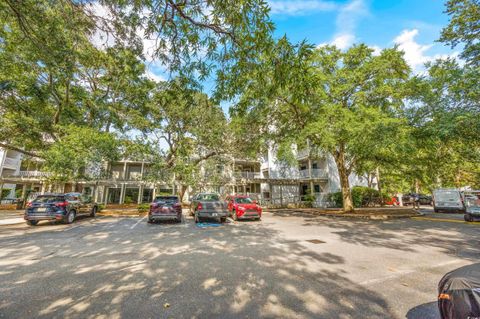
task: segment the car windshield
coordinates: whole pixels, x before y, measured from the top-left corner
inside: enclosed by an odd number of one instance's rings
[[[158,203],[177,203],[178,201],[178,197],[176,196],[159,196],[155,198],[155,202]]]
[[[465,206],[468,207],[480,207],[480,195],[466,194],[464,198]]]
[[[50,203],[54,202],[63,201],[64,199],[64,197],[62,196],[55,196],[49,195],[47,196],[39,196],[33,201],[36,203]]]
[[[253,202],[250,198],[244,197],[239,197],[241,198],[236,198],[235,201],[236,203],[243,204],[253,203]]]
[[[200,194],[197,198],[198,200],[203,201],[219,201],[219,196],[216,194]]]
[[[443,191],[439,192],[436,192],[434,197],[437,202],[455,202],[460,200],[460,195],[458,191]]]

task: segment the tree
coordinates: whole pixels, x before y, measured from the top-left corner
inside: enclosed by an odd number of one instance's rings
[[[396,136],[404,131],[406,123],[402,115],[403,101],[405,94],[404,86],[409,77],[410,70],[398,49],[386,49],[378,56],[373,56],[373,50],[362,44],[354,46],[344,53],[331,45],[314,49],[305,43],[293,46],[284,38],[279,41],[271,54],[265,57],[267,61],[251,83],[237,106],[239,114],[255,112],[259,114],[266,114],[264,123],[272,128],[272,133],[280,143],[294,143],[303,147],[308,139],[313,148],[321,149],[332,155],[338,168],[343,197],[343,207],[345,211],[353,211],[349,180],[350,174],[367,161],[379,162],[388,156]]]
[[[416,142],[422,165],[424,174],[419,180],[433,188],[440,185],[458,187],[468,185],[475,186],[480,185],[480,176],[477,163],[480,159],[480,146],[478,139],[480,132],[480,90],[477,85],[480,73],[479,68],[467,65],[461,66],[453,59],[435,61],[428,65],[428,75],[420,79],[419,92],[417,107],[411,111],[410,122],[415,129],[412,137]]]
[[[144,135],[143,141],[149,149],[148,153],[153,157],[154,166],[150,170],[150,178],[157,180],[173,180],[180,185],[180,197],[182,198],[188,187],[198,185],[204,174],[200,171],[208,166],[212,168],[223,163],[223,157],[229,150],[229,142],[226,118],[221,108],[217,105],[205,94],[189,88],[186,80],[181,77],[169,82],[159,83],[152,95],[147,116],[137,123],[137,127]],[[206,173],[213,174],[216,170],[212,169]]]
[[[473,66],[480,66],[480,0],[450,0],[446,2],[446,13],[451,17],[449,23],[442,31],[440,41],[455,47],[460,44],[464,45],[463,51],[461,57]]]

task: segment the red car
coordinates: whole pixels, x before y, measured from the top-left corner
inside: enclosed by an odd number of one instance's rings
[[[228,202],[228,209],[231,215],[234,220],[245,219],[254,219],[259,220],[261,219],[262,209],[256,202],[249,197],[244,195],[234,195],[226,197],[226,201]]]
[[[178,196],[157,196],[154,201],[150,205],[148,216],[148,222],[150,223],[161,220],[174,220],[179,223],[182,221],[182,208]]]

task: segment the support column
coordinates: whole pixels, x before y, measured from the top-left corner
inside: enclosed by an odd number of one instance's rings
[[[123,204],[124,203],[125,195],[125,184],[121,184],[121,188],[120,197],[119,204]]]
[[[126,170],[127,166],[127,162],[125,160],[124,165],[123,172],[122,176],[123,174],[123,179],[126,180],[127,176],[127,168]]]
[[[314,185],[313,180],[310,180],[310,194],[313,195],[314,195]]]
[[[139,192],[137,200],[137,203],[140,204],[142,203],[143,195],[144,186],[142,183],[139,187]]]
[[[106,206],[108,202],[108,186],[105,185],[103,189],[103,201]]]
[[[154,200],[156,196],[156,186],[154,183],[153,187],[152,196],[152,200]]]
[[[22,199],[26,200],[24,199],[26,199],[26,195],[27,185],[26,183],[22,185]]]
[[[40,191],[42,195],[45,193],[46,189],[46,183],[44,182],[42,182],[41,187],[41,191]]]
[[[0,205],[2,200],[3,198],[3,188],[4,184],[2,181],[0,184]]]

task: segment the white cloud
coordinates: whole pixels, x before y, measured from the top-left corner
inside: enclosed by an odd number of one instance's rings
[[[309,14],[313,12],[324,11],[332,11],[337,9],[338,5],[332,1],[312,0],[269,0],[268,4],[271,9],[271,15],[302,15]]]
[[[341,34],[337,36],[332,40],[330,44],[334,45],[340,49],[342,50],[346,49],[352,45],[355,40],[355,36],[352,34],[344,33],[346,34]]]
[[[428,55],[428,51],[433,47],[433,44],[426,45],[418,43],[415,39],[419,33],[419,29],[413,29],[411,30],[405,29],[396,37],[393,42],[398,46],[398,48],[404,52],[404,57],[407,62],[416,73],[421,72],[425,63],[439,59],[445,59],[451,57],[457,57],[459,52],[454,52],[451,54],[440,54]]]
[[[379,56],[381,54],[382,48],[378,47],[380,46],[374,45],[369,47],[373,50],[373,53],[371,53],[375,56]]]
[[[416,42],[415,39],[419,32],[417,28],[412,30],[404,30],[394,39],[394,43],[398,46],[400,50],[404,51],[404,56],[406,60],[410,65],[414,69],[418,67],[431,60],[431,57],[425,55],[425,52],[429,50],[433,45],[422,45]]]
[[[340,8],[339,12],[336,19],[336,31],[332,39],[328,44],[334,45],[343,50],[351,46],[356,40],[355,31],[357,27],[359,20],[364,17],[370,15],[368,8],[363,0],[352,0]],[[327,43],[323,43],[318,46],[324,45]]]

